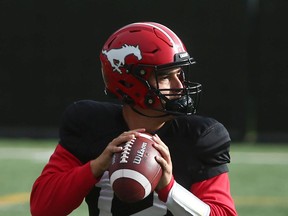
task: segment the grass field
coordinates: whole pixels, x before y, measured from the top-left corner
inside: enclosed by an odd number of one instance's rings
[[[265,145],[246,143],[232,143],[231,151],[232,161],[230,165],[231,191],[236,203],[236,207],[240,216],[288,216],[288,145],[265,144]],[[40,140],[18,139],[0,139],[0,168],[1,172],[0,181],[0,216],[13,216],[17,215],[22,216],[30,215],[29,208],[29,195],[33,182],[40,173],[44,165],[47,161],[56,143],[56,140]],[[84,203],[80,208],[74,211],[71,215],[83,216],[88,214]]]

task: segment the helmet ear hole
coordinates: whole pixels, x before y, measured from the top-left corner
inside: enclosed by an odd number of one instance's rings
[[[122,96],[122,102],[126,104],[133,104],[134,102],[134,100],[129,96],[121,90],[119,88],[117,92]],[[126,92],[132,91],[128,89],[131,88],[134,86],[132,83],[131,83],[124,80],[119,80],[119,83],[124,87]],[[122,87],[121,89],[123,89]]]
[[[123,85],[124,87],[129,88],[133,87],[133,84],[125,81],[126,80],[119,80],[119,83]]]

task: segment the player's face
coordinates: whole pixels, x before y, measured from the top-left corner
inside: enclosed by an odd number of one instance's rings
[[[149,83],[157,89],[161,90],[161,93],[168,96],[167,97],[168,99],[172,99],[178,96],[176,95],[179,94],[179,89],[183,88],[182,79],[182,69],[180,68],[176,68],[172,69],[163,71],[158,71],[157,74],[157,79],[155,76],[151,76],[149,80]]]

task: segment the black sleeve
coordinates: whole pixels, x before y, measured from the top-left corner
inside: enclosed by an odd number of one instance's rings
[[[60,144],[79,159],[83,164],[95,158],[100,155],[110,141],[127,129],[122,116],[121,106],[114,104],[100,102],[89,100],[83,100],[72,103],[63,114],[62,124],[60,128]]]
[[[197,155],[196,156],[200,164],[197,171],[199,175],[195,176],[194,181],[200,181],[206,179],[211,178],[220,174],[228,171],[227,163],[231,162],[230,161],[230,157],[229,153],[230,147],[230,137],[228,132],[226,128],[222,124],[217,121],[213,119],[208,119],[209,123],[209,126],[206,126],[204,130],[201,131],[197,140],[195,147]]]
[[[75,156],[84,163],[85,161],[85,155],[82,155],[85,150],[85,146],[83,140],[83,122],[80,117],[79,115],[77,102],[76,102],[68,106],[63,115],[59,133],[60,137],[60,145],[61,145]]]
[[[229,151],[230,145],[230,139],[229,134],[225,127],[215,119],[194,115],[189,116],[181,116],[169,122],[159,131],[157,133],[163,141],[169,148],[173,164],[173,173],[177,182],[188,189],[190,189],[191,184],[211,178],[225,172],[228,172],[228,167],[227,165],[230,161]]]

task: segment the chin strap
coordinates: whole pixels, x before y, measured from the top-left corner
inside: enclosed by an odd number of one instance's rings
[[[205,203],[175,181],[173,186],[170,191],[168,197],[166,204],[168,209],[170,210],[173,215],[190,216],[209,216],[210,212],[210,206]]]
[[[159,118],[164,117],[169,115],[171,115],[167,113],[161,114],[163,115],[153,116],[147,115],[143,113],[136,109],[135,108],[134,106],[130,105],[131,109],[135,112],[143,116],[151,118]]]

